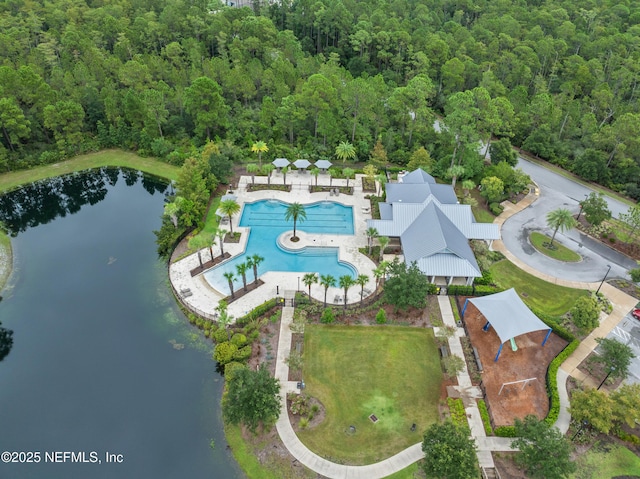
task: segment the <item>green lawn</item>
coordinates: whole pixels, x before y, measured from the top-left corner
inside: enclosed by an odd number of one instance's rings
[[[25,170],[16,171],[0,175],[0,191],[7,191],[28,183],[77,171],[107,166],[127,167],[165,178],[176,180],[180,168],[151,158],[140,157],[133,153],[120,150],[105,150],[100,152],[83,155],[61,162]]]
[[[540,279],[520,269],[508,260],[502,260],[492,265],[490,269],[495,282],[504,289],[514,287],[525,303],[531,307],[554,316],[559,316],[567,312],[574,304],[578,297],[589,294],[587,290],[574,289],[556,285]]]
[[[541,253],[553,259],[566,262],[579,262],[582,258],[579,254],[575,252],[555,241],[553,244],[554,248],[550,249],[547,245],[550,245],[551,237],[538,232],[532,232],[530,235],[530,240],[535,249]]]
[[[570,477],[577,479],[586,477],[595,478],[632,477],[640,476],[640,458],[628,449],[621,446],[595,446],[577,461],[578,472]]]
[[[351,464],[369,464],[389,457],[409,446],[421,441],[424,430],[438,419],[438,403],[442,378],[439,356],[431,330],[407,327],[385,326],[340,326],[308,325],[305,330],[303,377],[307,386],[306,392],[321,401],[327,411],[324,421],[317,427],[300,433],[299,437],[311,450],[332,461]],[[374,424],[368,417],[373,413],[379,421]],[[409,431],[414,422],[417,426],[414,432]],[[350,433],[350,426],[355,426],[355,433]]]

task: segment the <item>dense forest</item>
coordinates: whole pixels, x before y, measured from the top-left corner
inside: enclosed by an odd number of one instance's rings
[[[274,3],[254,1],[250,7],[236,8],[201,0],[6,0],[0,6],[0,168],[5,171],[50,162],[84,152],[111,147],[129,148],[179,165],[210,138],[220,145],[220,153],[235,162],[247,158],[255,141],[265,141],[270,151],[264,158],[331,158],[339,142],[352,143],[361,162],[383,149],[390,162],[405,166],[414,151],[422,146],[429,152],[436,175],[459,166],[454,176],[476,179],[483,160],[477,149],[478,140],[503,139],[502,146],[512,143],[578,174],[640,199],[640,119],[638,83],[640,79],[640,2],[604,0],[567,1],[481,0],[284,0]],[[440,116],[447,130],[438,134],[431,125]]]

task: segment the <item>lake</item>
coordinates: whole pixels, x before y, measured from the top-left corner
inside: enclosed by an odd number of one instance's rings
[[[15,458],[37,462],[0,464],[1,478],[190,478],[231,479],[244,477],[226,446],[219,407],[223,381],[211,357],[212,345],[183,317],[170,292],[165,264],[157,258],[154,231],[160,227],[166,185],[136,172],[106,169],[44,181],[0,197],[0,217],[13,233],[14,273],[0,303],[0,322],[15,333],[13,349],[0,364],[0,451],[33,452]]]

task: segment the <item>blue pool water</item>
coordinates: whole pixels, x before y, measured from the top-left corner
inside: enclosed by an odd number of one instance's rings
[[[237,277],[234,283],[234,289],[242,288],[242,280],[236,269],[236,265],[245,262],[250,255],[258,254],[265,259],[258,267],[258,277],[268,271],[299,272],[315,272],[321,275],[330,274],[337,278],[344,275],[357,276],[356,270],[349,264],[338,261],[338,247],[310,247],[294,252],[282,250],[277,244],[277,237],[285,231],[293,229],[293,222],[284,219],[286,209],[289,204],[276,200],[264,200],[245,204],[239,224],[243,227],[251,227],[245,253],[205,273],[205,278],[215,288],[225,294],[229,294],[228,282],[222,274],[231,270]],[[335,234],[354,235],[353,212],[352,207],[332,202],[324,201],[305,206],[306,220],[297,222],[296,229],[307,233]],[[254,279],[252,270],[247,271],[247,284],[251,283]]]

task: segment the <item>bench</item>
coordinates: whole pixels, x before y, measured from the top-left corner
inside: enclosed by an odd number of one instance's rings
[[[440,354],[442,358],[444,358],[448,357],[449,353],[448,349],[446,345],[443,345],[439,347]]]
[[[481,362],[480,357],[476,348],[477,347],[473,347],[473,351],[475,359],[477,366],[479,372],[483,372],[483,367]]]

